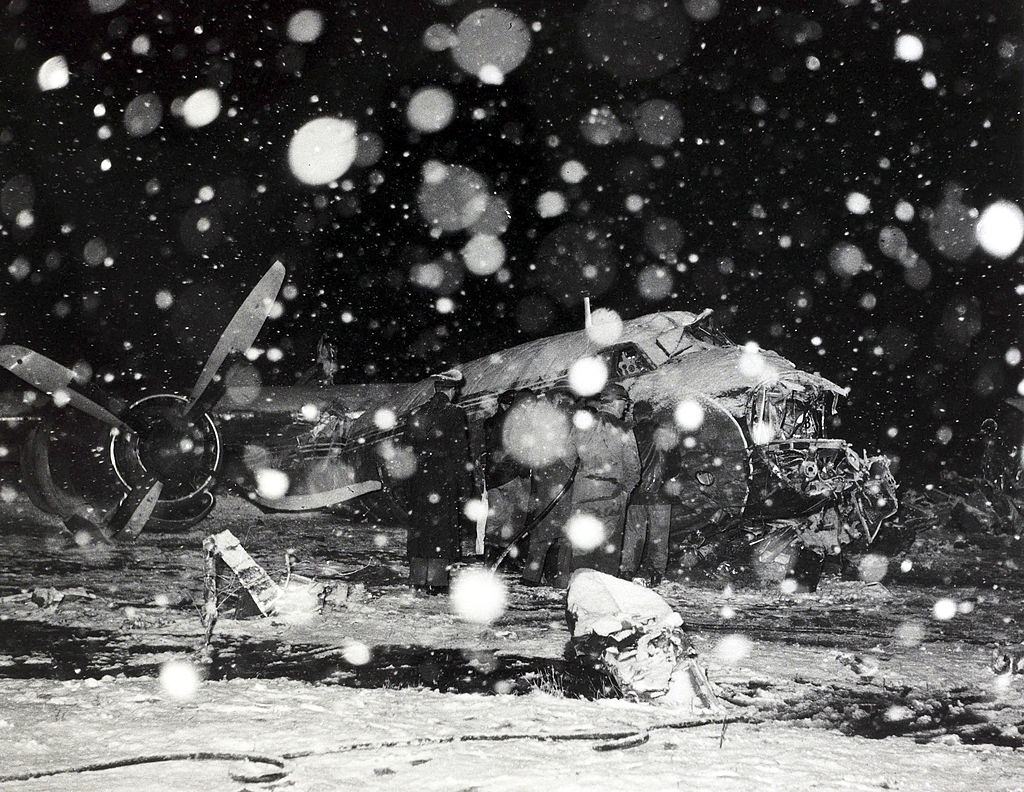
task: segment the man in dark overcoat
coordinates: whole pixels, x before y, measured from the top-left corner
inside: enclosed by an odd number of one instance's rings
[[[530,533],[528,554],[522,576],[523,583],[537,586],[544,579],[547,568],[551,566],[549,555],[557,547],[554,581],[566,581],[571,570],[572,547],[568,542],[563,542],[563,529],[572,509],[571,486],[576,467],[575,448],[570,446],[567,437],[555,439],[565,441],[562,449],[553,455],[549,464],[531,469],[531,518],[536,521]],[[571,428],[574,399],[570,392],[556,389],[546,395],[546,400],[564,414],[566,426]]]
[[[430,400],[412,412],[407,422],[406,436],[416,456],[417,466],[410,489],[410,511],[411,525],[408,532],[407,555],[410,571],[410,584],[417,589],[440,591],[448,588],[450,567],[459,557],[465,502],[472,497],[472,464],[470,458],[467,412],[455,403],[462,380],[461,371],[451,370],[434,376],[434,393]]]
[[[667,437],[675,437],[671,427],[662,432],[666,437],[659,436],[659,423],[655,418],[651,402],[640,401],[633,408],[634,434],[640,456],[641,471],[640,480],[630,497],[627,511],[620,576],[642,585],[657,585],[665,575],[668,558],[671,506],[662,494],[668,449],[664,447]]]
[[[636,440],[631,425],[624,419],[630,403],[628,391],[618,383],[609,383],[596,399],[596,407],[593,424],[583,429],[577,425],[570,434],[570,442],[574,445],[579,464],[572,488],[572,514],[596,519],[601,528],[600,543],[595,547],[573,547],[572,564],[575,569],[589,568],[612,575],[619,574],[624,528],[628,499],[640,478],[640,463]]]

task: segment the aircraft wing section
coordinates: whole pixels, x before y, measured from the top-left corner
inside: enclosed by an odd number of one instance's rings
[[[356,483],[321,492],[301,495],[290,496],[286,495],[276,499],[269,499],[256,495],[253,501],[264,508],[279,511],[308,511],[326,508],[379,490],[383,487],[380,481],[373,480]]]

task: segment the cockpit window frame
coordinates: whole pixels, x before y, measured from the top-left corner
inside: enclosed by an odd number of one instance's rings
[[[624,379],[637,376],[641,376],[655,371],[657,367],[640,345],[632,341],[629,341],[613,345],[601,351],[600,356],[608,366],[610,379]],[[621,361],[621,354],[628,350],[631,354],[635,354],[641,365],[642,370],[630,372],[623,372],[618,369]]]
[[[716,326],[714,314],[709,312],[686,327],[687,333],[696,340],[718,347],[729,347],[736,345],[721,329]]]

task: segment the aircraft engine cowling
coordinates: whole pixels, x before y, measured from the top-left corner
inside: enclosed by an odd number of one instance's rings
[[[693,532],[730,522],[742,516],[746,507],[749,491],[750,466],[748,445],[744,433],[734,417],[717,400],[701,395],[692,395],[681,401],[688,406],[684,413],[680,410],[663,410],[655,414],[654,419],[658,427],[653,440],[666,451],[666,466],[660,498],[673,506],[670,545],[678,549]],[[640,448],[642,457],[646,449]]]
[[[108,427],[86,416],[77,416],[74,422],[57,413],[46,417],[28,432],[21,449],[21,481],[33,505],[65,520],[75,513],[110,513],[123,498],[126,490],[138,485],[155,472],[169,482],[148,521],[157,530],[184,530],[205,517],[213,506],[212,484],[220,459],[220,440],[215,426],[207,414],[178,426],[185,397],[164,394],[148,396],[131,405],[125,413],[142,428],[135,436],[111,433]]]
[[[251,347],[272,310],[286,274],[284,265],[276,260],[245,298],[216,341],[188,396],[171,393],[149,394],[129,404],[83,374],[18,343],[0,345],[0,367],[35,389],[53,397],[54,408],[30,434],[21,454],[23,484],[32,501],[42,510],[60,517],[76,539],[111,541],[134,540],[148,523],[164,531],[189,527],[207,515],[215,504],[213,489],[222,458],[222,447],[218,430],[210,412],[228,390],[226,376],[219,375]]]

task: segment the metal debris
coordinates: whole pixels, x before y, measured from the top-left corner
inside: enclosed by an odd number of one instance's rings
[[[227,529],[219,533],[206,537],[203,544],[208,556],[213,556],[229,568],[250,598],[252,603],[263,616],[272,615],[276,609],[276,603],[281,595],[281,587],[273,581],[263,568],[253,560],[240,544],[237,538]],[[215,585],[218,590],[223,576],[218,568],[216,575],[217,581]],[[236,615],[244,615],[245,608],[237,608]],[[207,588],[211,587],[208,579]]]
[[[572,635],[571,650],[575,657],[611,679],[624,698],[693,711],[718,711],[722,706],[692,643],[682,627],[682,618],[655,591],[587,568],[573,573],[567,594],[567,617]]]

